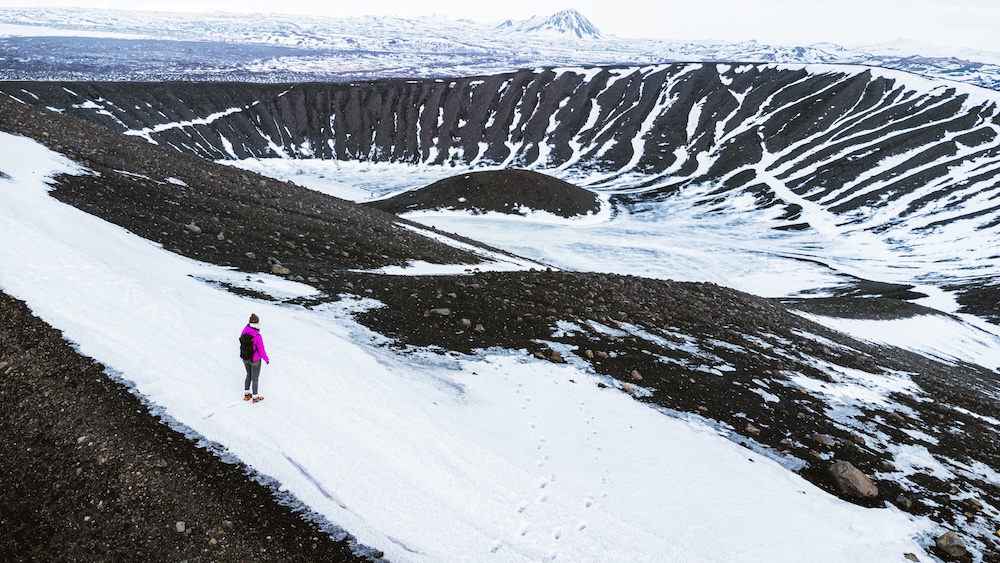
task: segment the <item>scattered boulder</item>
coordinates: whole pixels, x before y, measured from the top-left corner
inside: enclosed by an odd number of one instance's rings
[[[565,360],[561,354],[557,351],[552,351],[548,359],[554,363],[565,363]]]
[[[878,497],[879,493],[878,488],[870,478],[848,461],[841,460],[832,464],[829,470],[834,480],[835,485],[838,490],[845,495],[861,499],[866,499]]]
[[[184,533],[186,530],[186,525],[184,521],[177,521],[175,525],[175,528],[178,533]]]
[[[812,440],[821,445],[830,448],[834,448],[837,444],[836,440],[828,435],[819,433],[812,434]]]
[[[189,231],[195,234],[201,234],[202,230],[199,226],[192,222],[192,223],[186,225],[185,228]]]
[[[425,317],[429,317],[433,316],[438,317],[450,317],[452,313],[449,308],[435,308],[427,311],[424,315]]]
[[[983,506],[981,502],[974,498],[970,498],[963,500],[960,504],[966,513],[975,515],[983,510]]]
[[[901,509],[905,511],[910,511],[913,506],[913,501],[906,496],[901,492],[894,501],[897,506]]]
[[[642,381],[643,377],[642,376],[638,370],[633,369],[630,374],[630,378],[631,377],[633,381]]]
[[[747,423],[745,431],[750,435],[755,437],[760,436],[761,430],[757,427],[751,423]]]
[[[271,273],[275,275],[283,276],[291,274],[288,268],[276,263],[271,266]]]
[[[961,537],[954,531],[949,531],[936,539],[936,545],[939,550],[946,555],[952,558],[959,558],[964,557],[967,553],[967,549],[965,544]]]

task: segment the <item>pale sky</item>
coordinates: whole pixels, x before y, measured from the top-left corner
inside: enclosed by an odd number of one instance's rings
[[[1000,0],[849,0],[820,2],[811,0],[564,0],[506,0],[502,2],[466,0],[437,0],[428,4],[411,0],[345,1],[205,0],[36,0],[0,0],[0,7],[21,6],[77,6],[103,8],[191,11],[279,12],[339,16],[376,15],[421,15],[432,14],[497,23],[507,19],[522,20],[534,15],[550,15],[566,8],[575,8],[606,35],[681,40],[741,40],[756,39],[762,42],[800,45],[826,41],[847,45],[883,42],[900,38],[941,46],[976,48],[1000,52]]]

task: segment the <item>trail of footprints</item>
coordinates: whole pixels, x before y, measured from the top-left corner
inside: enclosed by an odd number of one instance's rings
[[[550,460],[550,455],[547,449],[548,437],[543,433],[537,414],[532,414],[533,408],[530,397],[525,397],[522,409],[528,416],[528,425],[537,437],[535,448],[538,454],[536,465],[541,473],[537,482],[537,488],[520,501],[515,509],[520,517],[520,524],[515,534],[520,537],[527,537],[531,534],[544,533],[533,521],[544,520],[545,506],[550,497],[550,489],[557,479],[556,475],[544,471]],[[567,536],[565,530],[569,530],[573,533],[584,533],[588,527],[587,514],[595,504],[597,497],[592,492],[580,500],[581,518],[572,524],[565,526],[556,526],[549,531],[552,547],[547,554],[548,560],[556,560],[559,555],[559,541]],[[578,408],[582,416],[586,417],[587,435],[583,439],[594,445],[593,461],[597,464],[601,462],[602,447],[596,444],[598,433],[596,426],[597,417],[587,412],[585,403],[581,402]],[[602,489],[609,483],[610,468],[604,467],[601,473],[595,476],[595,488]],[[503,544],[498,541],[493,544],[492,552],[496,553]],[[599,495],[603,498],[608,495],[605,491]]]

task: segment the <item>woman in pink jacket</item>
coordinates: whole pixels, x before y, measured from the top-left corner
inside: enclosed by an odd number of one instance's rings
[[[248,325],[244,328],[240,336],[241,346],[241,356],[246,368],[246,377],[244,387],[244,400],[250,400],[254,403],[262,401],[264,397],[258,394],[258,382],[262,360],[269,365],[269,360],[259,328],[259,317],[255,314],[251,314]]]

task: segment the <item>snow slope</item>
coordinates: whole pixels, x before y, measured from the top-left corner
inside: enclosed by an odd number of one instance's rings
[[[310,310],[280,302],[313,289],[265,275],[250,276],[182,258],[126,231],[47,197],[46,179],[57,173],[87,173],[62,157],[25,138],[0,133],[0,262],[0,289],[22,300],[88,355],[105,364],[190,431],[220,445],[364,543],[382,549],[392,561],[655,561],[846,561],[899,561],[904,553],[921,554],[934,525],[891,508],[865,509],[833,498],[772,461],[732,443],[700,423],[669,418],[613,390],[599,388],[592,373],[495,352],[476,357],[443,356],[415,349],[403,354],[381,347],[377,338],[349,320],[349,309],[379,305],[351,300]],[[259,314],[272,362],[262,372],[264,403],[254,406],[239,400],[242,367],[237,357],[236,337],[250,311]],[[268,302],[240,297],[217,287],[220,282],[247,283],[279,300]]]

